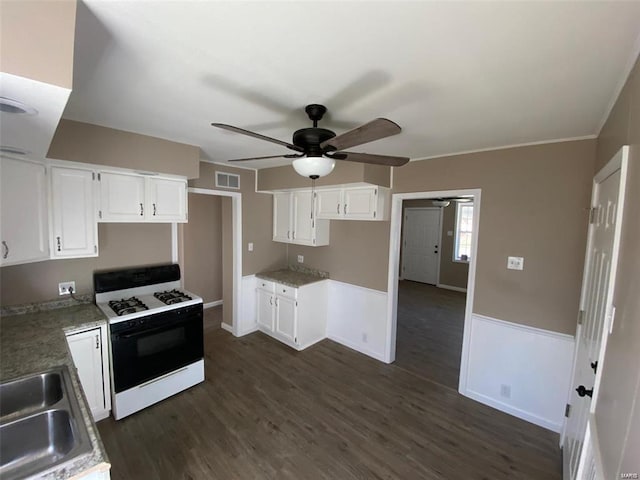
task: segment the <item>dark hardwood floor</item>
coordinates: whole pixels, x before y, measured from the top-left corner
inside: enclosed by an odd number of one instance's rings
[[[560,479],[560,456],[556,434],[497,411],[461,396],[455,391],[397,366],[384,364],[327,340],[299,353],[258,332],[238,339],[219,327],[219,312],[207,311],[205,326],[206,382],[118,422],[110,418],[97,424],[112,464],[111,479],[419,479],[516,479],[547,480]]]
[[[396,353],[396,366],[406,369],[423,377],[454,389],[458,389],[460,361],[462,346],[466,293],[442,289],[431,285],[410,281],[399,281]]]

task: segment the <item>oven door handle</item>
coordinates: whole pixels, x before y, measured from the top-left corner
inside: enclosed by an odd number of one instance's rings
[[[170,330],[174,328],[185,324],[189,322],[180,321],[178,322],[150,329],[137,329],[134,333],[124,334],[125,335],[116,333],[114,336],[116,340],[123,339],[129,339],[137,337],[144,336],[160,331],[165,330]]]

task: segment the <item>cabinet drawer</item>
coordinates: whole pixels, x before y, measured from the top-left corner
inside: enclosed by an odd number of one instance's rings
[[[286,297],[294,299],[297,297],[297,288],[292,287],[285,285],[280,284],[276,284],[276,294],[280,296]]]
[[[257,288],[263,290],[267,291],[270,293],[275,293],[275,283],[270,281],[258,278],[257,281]]]

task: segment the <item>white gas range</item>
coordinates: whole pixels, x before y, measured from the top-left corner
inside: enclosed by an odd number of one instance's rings
[[[97,305],[108,318],[110,334],[111,378],[113,414],[117,420],[175,394],[204,380],[203,324],[203,299],[180,288],[180,267],[174,264],[95,273],[94,278]]]

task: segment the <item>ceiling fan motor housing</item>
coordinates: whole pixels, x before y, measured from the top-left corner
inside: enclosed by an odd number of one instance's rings
[[[327,129],[313,127],[297,130],[293,135],[293,144],[304,149],[305,154],[313,156],[320,156],[326,151],[336,150],[332,147],[323,150],[320,146],[321,143],[337,135],[332,131]]]

